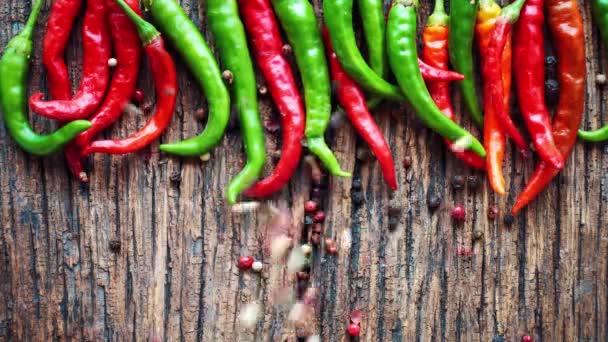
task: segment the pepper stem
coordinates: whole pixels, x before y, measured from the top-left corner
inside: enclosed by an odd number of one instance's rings
[[[525,4],[525,0],[516,0],[516,1],[507,6],[504,7],[501,12],[501,17],[508,22],[508,23],[513,24],[518,21],[520,14],[524,4]]]
[[[133,23],[136,27],[140,38],[144,46],[150,44],[156,37],[160,36],[160,32],[156,30],[154,26],[143,19],[139,15],[133,11],[133,9],[122,0],[115,0],[116,2],[122,9],[127,16]]]
[[[25,25],[23,29],[20,34],[25,37],[29,38],[31,36],[42,6],[42,0],[36,0],[36,1],[33,6],[31,12]]]
[[[435,0],[434,10],[430,17],[429,17],[427,22],[427,26],[447,26],[449,21],[449,16],[445,13],[444,0]]]
[[[393,4],[399,4],[408,7],[413,6],[418,8],[419,2],[418,0],[394,0]]]

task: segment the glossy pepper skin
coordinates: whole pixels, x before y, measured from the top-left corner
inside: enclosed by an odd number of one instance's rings
[[[506,194],[506,189],[503,171],[503,164],[506,145],[506,135],[498,118],[495,113],[493,104],[491,98],[490,85],[489,81],[482,71],[484,81],[483,93],[484,99],[484,145],[487,151],[486,163],[488,179],[493,190],[500,195]],[[501,12],[501,8],[494,0],[485,0],[480,2],[480,8],[478,14],[476,26],[476,34],[481,60],[482,70],[487,66],[487,59],[488,49],[492,36],[496,21]],[[511,72],[511,64],[512,52],[510,40],[507,40],[502,59],[503,70],[502,77],[502,81],[505,92],[504,101],[503,105],[509,109],[511,83],[512,79]]]
[[[382,132],[374,120],[368,109],[364,94],[355,81],[351,79],[342,67],[331,45],[328,32],[325,27],[323,32],[330,68],[331,79],[337,93],[338,100],[346,115],[353,126],[369,146],[372,152],[379,162],[385,181],[393,191],[398,189],[394,162],[390,148]]]
[[[527,149],[527,144],[523,137],[513,122],[509,114],[508,108],[504,106],[505,89],[502,80],[503,70],[504,66],[502,62],[503,55],[507,41],[511,39],[511,29],[513,24],[518,20],[524,0],[518,0],[503,8],[500,15],[496,20],[495,24],[487,51],[487,59],[484,66],[484,77],[487,81],[490,91],[490,99],[496,116],[503,127],[506,134],[511,137],[520,150],[524,153]]]
[[[27,81],[29,69],[29,65],[32,49],[32,35],[42,4],[42,0],[36,0],[28,20],[21,32],[9,41],[0,60],[0,107],[6,125],[11,136],[24,150],[32,154],[40,156],[47,155],[58,151],[78,134],[91,126],[90,122],[80,120],[69,123],[53,133],[48,135],[37,135],[28,122],[26,110]]]
[[[448,26],[449,19],[444,9],[443,0],[436,0],[434,11],[429,18],[426,26],[423,32],[423,40],[422,59],[434,67],[441,69],[447,70],[448,66],[448,42],[449,30]],[[442,81],[426,82],[430,94],[438,108],[451,120],[455,122],[455,116],[451,101],[450,86],[448,82]],[[470,151],[456,151],[452,148],[450,148],[453,154],[472,168],[481,170],[485,170],[485,160],[474,153]],[[453,145],[448,139],[445,143],[449,146]]]
[[[281,157],[272,174],[258,182],[244,193],[249,197],[265,197],[283,188],[291,178],[298,166],[302,150],[301,142],[304,137],[305,121],[305,111],[302,99],[290,65],[283,53],[283,43],[278,23],[275,17],[270,0],[239,0],[239,6],[244,24],[249,36],[256,61],[265,79],[271,95],[281,116],[283,136]]]
[[[159,32],[149,23],[145,21],[127,4],[122,0],[115,0],[136,27],[148,58],[151,71],[154,78],[157,102],[155,111],[146,125],[137,132],[127,138],[112,140],[101,140],[93,142],[82,150],[83,155],[94,153],[123,154],[135,152],[144,148],[160,137],[169,124],[174,113],[178,88],[175,66],[171,57],[165,49],[163,40]]]
[[[386,81],[367,64],[357,46],[352,21],[352,16],[353,0],[324,0],[323,5],[324,19],[329,31],[332,44],[339,59],[342,65],[349,75],[359,83],[364,88],[374,94],[395,101],[403,101],[404,97],[399,87]],[[419,61],[422,74],[426,80],[462,80],[463,76],[456,73],[435,69]],[[367,19],[367,13],[364,13],[364,23]]]
[[[600,31],[601,37],[605,44],[608,43],[608,0],[590,0],[593,17]],[[608,140],[608,124],[599,129],[592,131],[579,130],[578,135],[582,140],[593,142],[600,142]]]
[[[576,140],[576,133],[581,121],[584,108],[586,67],[584,28],[581,14],[576,0],[545,0],[548,26],[551,33],[558,62],[558,77],[560,84],[560,96],[557,108],[553,118],[553,135],[555,143],[565,161],[569,156]],[[560,171],[545,162],[541,161],[525,188],[516,201],[511,213],[516,214],[539,194]]]
[[[323,42],[312,5],[306,0],[272,0],[273,7],[292,47],[303,83],[306,112],[306,123],[305,134],[309,150],[319,158],[333,176],[350,177],[350,173],[342,170],[337,159],[326,143],[324,137],[331,115],[331,97],[330,80]]]
[[[411,0],[395,0],[389,14],[389,18],[387,26],[387,42],[389,62],[398,82],[412,107],[424,124],[450,141],[467,140],[468,149],[485,158],[486,152],[482,144],[468,132],[446,117],[435,104],[426,87],[420,73],[417,61],[416,26],[416,13],[415,2]]]
[[[223,81],[219,66],[212,52],[197,28],[177,2],[176,0],[144,0],[143,4],[151,16],[156,26],[171,43],[201,87],[207,100],[208,106],[207,124],[203,132],[196,137],[180,142],[164,144],[160,145],[160,150],[169,153],[185,157],[202,155],[212,150],[220,141],[224,135],[230,116],[230,98],[228,90]]]
[[[74,140],[66,149],[66,157],[69,161],[70,169],[75,176],[86,182],[88,179],[83,170],[80,150],[90,143],[97,135],[116,121],[121,115],[125,107],[128,103],[135,90],[142,52],[141,44],[137,30],[121,8],[114,0],[106,0],[109,17],[109,23],[113,44],[115,58],[119,61],[113,72],[109,88],[103,103],[93,114],[89,120],[92,124],[91,128],[80,134]],[[127,4],[139,15],[141,15],[138,0],[126,0]],[[73,150],[68,152],[68,148]]]
[[[252,186],[255,181],[259,178],[263,169],[266,157],[264,131],[258,109],[257,90],[255,76],[248,47],[244,28],[239,16],[236,0],[207,0],[207,12],[210,28],[214,36],[217,48],[224,68],[232,73],[233,77],[232,89],[234,102],[238,109],[245,150],[247,157],[247,162],[242,171],[232,179],[227,189],[226,197],[229,204],[234,204],[241,192]]]
[[[40,93],[33,94],[30,98],[29,104],[34,112],[49,118],[61,121],[68,121],[85,118],[95,111],[104,98],[110,78],[110,68],[107,61],[111,56],[111,38],[107,22],[107,10],[106,1],[98,0],[88,0],[87,7],[83,23],[82,35],[83,49],[83,67],[81,83],[78,90],[71,99],[62,99],[47,101],[43,101],[44,94]]]
[[[374,72],[382,78],[386,78],[388,71],[388,61],[386,53],[386,23],[383,0],[358,0],[358,6],[365,39],[367,47],[369,65]],[[373,97],[368,102],[370,109],[381,103],[381,97]]]
[[[542,160],[559,169],[563,168],[564,161],[561,154],[555,145],[551,127],[551,121],[545,101],[545,75],[544,66],[545,60],[543,28],[544,24],[543,0],[528,0],[524,6],[519,20],[516,26],[514,48],[515,77],[520,107],[536,150]]]
[[[475,80],[473,58],[473,45],[474,31],[478,7],[479,3],[478,0],[450,0],[450,18],[449,25],[450,29],[449,42],[450,61],[455,70],[464,75],[465,79],[459,83],[465,103],[474,121],[479,127],[483,127],[483,115],[479,103],[477,93],[475,86]]]
[[[69,40],[73,24],[81,9],[82,0],[55,0],[52,5],[50,14],[47,22],[46,31],[43,42],[43,53],[42,60],[45,70],[51,97],[56,100],[65,100],[71,98],[71,86],[67,66],[64,59],[65,50]]]

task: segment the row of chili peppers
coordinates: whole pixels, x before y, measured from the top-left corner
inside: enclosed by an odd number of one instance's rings
[[[313,7],[308,0],[206,0],[208,22],[219,53],[223,73],[197,27],[192,23],[176,0],[143,0],[144,6],[159,29],[172,44],[199,83],[209,103],[207,127],[199,136],[180,142],[159,145],[161,151],[185,157],[207,154],[221,139],[228,124],[231,101],[238,110],[247,160],[243,170],[229,183],[226,197],[232,205],[243,191],[249,197],[265,197],[284,187],[297,167],[302,151],[302,138],[333,176],[349,177],[323,138],[331,116],[331,81],[334,85],[341,108],[377,158],[388,186],[398,189],[394,164],[389,145],[369,112],[383,100],[408,101],[422,122],[444,137],[453,154],[475,169],[486,169],[493,189],[500,194],[506,193],[502,166],[508,135],[524,153],[528,146],[509,115],[512,57],[516,65],[515,76],[520,107],[541,163],[513,209],[514,214],[532,200],[562,168],[574,144],[584,105],[585,57],[582,20],[576,0],[517,0],[502,9],[494,0],[451,0],[449,17],[442,0],[438,0],[424,30],[422,60],[417,57],[416,25],[418,4],[416,0],[394,0],[386,20],[382,0],[358,0],[369,57],[367,62],[357,46],[352,22],[353,0],[325,0],[323,4],[325,27],[319,30]],[[37,0],[23,31],[10,41],[0,62],[0,105],[11,136],[28,152],[43,156],[64,148],[68,165],[74,174],[86,181],[81,159],[92,153],[124,154],[140,150],[158,138],[168,126],[174,112],[178,89],[174,63],[166,51],[160,32],[151,24],[142,19],[138,0],[88,0],[83,26],[83,76],[78,90],[72,96],[67,68],[63,57],[72,26],[79,12],[82,0],[54,0],[43,44],[43,59],[52,100],[45,100],[41,92],[30,96],[29,105],[37,113],[66,125],[46,137],[36,134],[27,121],[26,109],[27,75],[32,47],[32,33],[42,2]],[[92,141],[102,131],[116,121],[134,94],[142,49],[137,48],[140,40],[154,76],[157,106],[147,125],[126,139]],[[251,49],[281,116],[283,131],[282,156],[272,174],[259,182],[266,156],[263,127],[258,110],[256,82],[246,37],[251,39]],[[552,124],[544,99],[544,8],[557,53],[561,96]],[[484,131],[484,145],[455,122],[450,97],[449,82],[457,80],[472,118]],[[476,35],[481,57],[484,107],[482,112],[476,95],[473,48]],[[299,69],[304,93],[301,97],[279,28],[283,28]],[[608,22],[608,0],[592,0],[595,16],[599,22]],[[607,127],[597,132],[580,132],[582,138],[593,140],[608,138]],[[389,67],[396,78],[397,86],[387,81]],[[448,71],[448,59],[458,73]],[[515,24],[515,34],[511,43],[511,27]]]

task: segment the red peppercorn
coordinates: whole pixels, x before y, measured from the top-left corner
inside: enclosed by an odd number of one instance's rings
[[[241,256],[238,261],[238,267],[242,270],[247,270],[251,268],[254,262],[254,258],[250,256]]]
[[[337,252],[337,248],[334,244],[333,246],[328,246],[327,248],[327,252],[330,254],[336,254]]]
[[[137,104],[141,103],[143,101],[144,97],[144,93],[142,90],[138,89],[136,90],[135,90],[132,96],[132,101]]]
[[[488,209],[488,218],[493,220],[494,219],[498,216],[498,210],[497,206],[493,205],[491,205]]]
[[[311,213],[317,211],[318,206],[316,202],[312,200],[310,200],[306,202],[304,207],[306,212]]]
[[[318,211],[314,214],[313,219],[313,221],[316,223],[320,223],[324,222],[324,221],[326,217],[324,212],[322,211]]]
[[[307,281],[309,278],[309,273],[305,272],[297,272],[296,275],[297,275],[297,279],[301,281]]]
[[[522,338],[522,342],[533,342],[533,340],[531,336],[529,335],[524,335]]]
[[[359,325],[362,319],[362,314],[361,310],[357,309],[351,312],[350,317],[351,323],[355,323],[355,324]]]
[[[348,327],[348,329],[347,330],[349,335],[353,337],[356,337],[360,335],[360,331],[361,329],[359,324],[351,323]]]
[[[458,222],[463,222],[465,219],[465,215],[466,213],[464,207],[461,205],[456,205],[452,210],[451,215],[453,219],[454,220]]]

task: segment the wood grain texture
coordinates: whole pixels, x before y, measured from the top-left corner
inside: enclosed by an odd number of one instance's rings
[[[375,115],[389,140],[398,165],[399,191],[390,195],[376,163],[356,160],[355,151],[363,145],[348,123],[339,129],[331,143],[343,166],[361,179],[365,201],[360,207],[351,201],[352,179],[331,179],[330,192],[323,204],[328,213],[326,234],[336,239],[340,250],[336,256],[314,253],[311,283],[319,289],[320,302],[307,330],[321,335],[324,341],[344,341],[349,311],[359,308],[363,313],[361,341],[503,341],[518,341],[524,333],[532,335],[536,341],[605,341],[608,337],[608,214],[608,144],[577,145],[564,171],[539,198],[508,227],[501,220],[532,172],[535,163],[510,152],[505,165],[509,195],[502,199],[493,194],[483,176],[468,169],[447,152],[440,138],[421,126],[408,107],[383,105]],[[91,162],[90,184],[83,185],[70,178],[61,155],[41,159],[28,156],[15,145],[1,124],[0,177],[0,341],[101,340],[124,341],[295,341],[296,329],[287,322],[288,309],[273,304],[273,288],[294,286],[294,278],[280,266],[270,264],[263,251],[268,215],[265,210],[247,214],[233,214],[222,198],[226,184],[242,165],[243,154],[238,130],[231,129],[208,162],[173,158],[157,152],[158,142],[145,152],[122,157],[96,156]],[[590,20],[590,7],[581,2],[586,25],[588,76],[585,126],[598,127],[607,120],[608,92],[595,84],[595,74],[607,72],[606,53]],[[177,57],[180,91],[176,115],[161,141],[173,141],[199,133],[204,125],[193,117],[196,110],[205,106],[203,93]],[[301,234],[304,202],[309,197],[309,175],[303,166],[291,184],[271,200],[286,200],[294,207],[294,235]],[[32,1],[4,0],[0,2],[0,47],[4,45],[24,24]],[[29,92],[47,89],[41,62],[41,42],[51,2],[46,0],[36,31]],[[254,300],[263,305],[263,321],[250,331],[239,326],[237,316],[243,307]],[[146,118],[126,114],[105,136],[124,136],[141,126]],[[263,275],[239,272],[234,261],[245,253],[265,260]],[[453,191],[449,182],[454,175],[476,175],[483,179],[478,190]],[[79,28],[74,32],[67,55],[75,85],[81,56]],[[181,0],[182,6],[199,27],[206,28],[204,1]],[[450,218],[450,208],[457,202],[467,206],[467,224],[455,227]],[[388,230],[388,206],[403,206],[397,229]],[[261,110],[266,121],[278,120],[268,96],[262,96]],[[32,118],[36,130],[46,131],[56,126],[40,116]],[[427,197],[441,196],[443,205],[435,212],[428,211]],[[150,95],[153,91],[150,76],[143,70],[139,85]],[[280,134],[268,132],[268,149],[280,147]],[[500,209],[500,220],[487,219],[488,207],[495,203]],[[430,1],[422,1],[420,24],[427,18]],[[458,246],[472,248],[472,257],[457,256]],[[406,170],[401,163],[409,155],[413,166]],[[484,232],[481,241],[473,238],[475,228]],[[457,107],[463,112],[458,93],[454,94]],[[469,118],[460,121],[474,131]],[[203,29],[210,43],[212,36]]]

